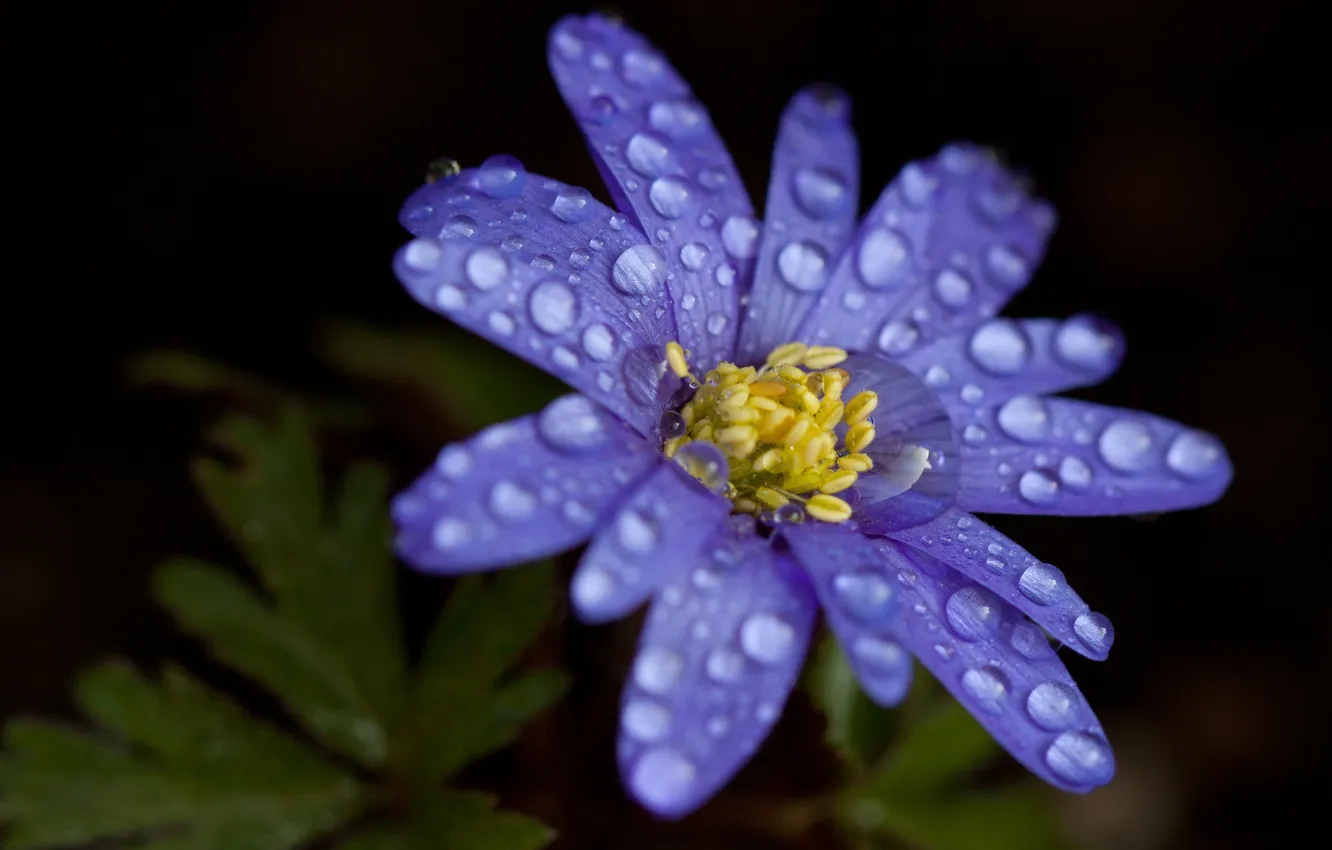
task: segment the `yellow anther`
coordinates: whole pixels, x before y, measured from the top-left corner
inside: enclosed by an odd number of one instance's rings
[[[824,398],[829,399],[840,400],[843,391],[845,387],[845,380],[842,373],[837,370],[831,370],[819,373],[819,377]]]
[[[814,518],[825,522],[840,523],[850,518],[852,511],[850,505],[838,497],[826,494],[819,494],[810,498],[806,505],[806,512]]]
[[[766,412],[778,409],[779,404],[770,398],[752,394],[752,388],[751,394],[747,404],[754,409]],[[751,388],[755,385],[751,384]]]
[[[805,467],[814,466],[822,455],[825,444],[820,433],[811,433],[796,447],[796,451]]]
[[[789,364],[784,364],[778,370],[779,376],[783,379],[798,385],[803,385],[806,379],[806,373],[797,366]]]
[[[761,437],[767,442],[776,442],[781,440],[788,428],[794,420],[795,414],[789,407],[779,407],[762,415],[759,426]]]
[[[713,426],[711,422],[707,420],[703,420],[691,428],[689,433],[695,440],[705,442],[711,442],[713,435]]]
[[[767,380],[751,382],[747,387],[751,396],[758,396],[768,398],[779,398],[783,396],[787,393],[788,387],[783,383],[779,381]]]
[[[686,434],[669,439],[663,444],[663,452],[667,458],[673,458],[680,447],[692,441]]]
[[[784,445],[788,448],[795,448],[809,431],[813,423],[808,417],[801,417],[796,419],[784,436],[783,441]]]
[[[683,347],[677,342],[671,341],[666,344],[665,348],[667,361],[673,373],[678,377],[683,378],[689,376],[689,368]]]
[[[782,465],[784,458],[784,452],[780,449],[774,448],[766,451],[757,458],[754,463],[754,468],[761,471],[775,471]]]
[[[744,406],[744,407],[724,408],[720,409],[723,417],[728,423],[757,423],[760,418],[760,412],[755,408]]]
[[[754,498],[769,508],[774,509],[778,508],[788,503],[789,499],[777,491],[769,487],[764,486],[759,488],[755,491]]]
[[[830,431],[842,420],[844,407],[842,402],[825,398],[821,404],[818,412],[815,417],[816,423],[825,431]]]
[[[820,407],[820,400],[817,395],[805,388],[800,395],[801,403],[805,410],[812,414],[818,411]]]
[[[850,425],[855,425],[861,423],[878,407],[878,394],[868,390],[857,393],[847,404],[845,411],[845,421]]]
[[[863,472],[867,471],[873,467],[873,460],[867,455],[862,453],[846,454],[838,460],[838,468],[852,470],[858,472]]]
[[[756,501],[748,498],[736,498],[733,502],[733,507],[736,513],[758,514],[760,507]]]
[[[691,402],[685,404],[680,411],[681,416],[685,424],[686,428],[693,426],[697,421],[697,411],[693,403]]]
[[[871,443],[875,436],[875,428],[870,422],[860,422],[850,427],[846,433],[844,443],[847,450],[852,453],[860,453]]]
[[[727,427],[717,432],[716,437],[717,444],[733,457],[740,458],[749,454],[757,446],[758,436],[756,429],[752,425],[743,424]]]
[[[725,376],[736,372],[740,370],[740,367],[730,362],[723,361],[717,365],[715,371],[720,375]]]
[[[811,471],[789,476],[782,483],[783,489],[798,494],[810,492],[818,489],[823,479],[822,475],[817,472]]]
[[[719,409],[724,410],[739,408],[745,406],[750,397],[749,391],[743,387],[736,387],[726,391],[717,405]]]
[[[818,488],[820,492],[827,494],[833,494],[845,490],[854,485],[859,476],[855,471],[849,470],[843,470],[832,475],[824,480],[822,484]]]
[[[784,364],[800,365],[808,350],[805,344],[797,342],[792,342],[776,347],[769,355],[766,361],[766,366],[775,367]]]
[[[825,346],[812,346],[807,351],[804,358],[804,364],[809,368],[815,370],[827,369],[841,363],[847,359],[849,353],[840,348]]]

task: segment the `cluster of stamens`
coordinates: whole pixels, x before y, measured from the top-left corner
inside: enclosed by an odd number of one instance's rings
[[[697,388],[694,397],[680,409],[684,432],[666,440],[662,449],[669,458],[691,442],[713,443],[728,458],[729,472],[724,491],[736,512],[759,515],[798,503],[808,517],[827,522],[841,522],[851,517],[851,504],[835,495],[848,489],[874,464],[865,451],[876,435],[870,416],[879,403],[876,393],[865,390],[844,401],[843,396],[851,375],[839,366],[849,355],[840,348],[790,343],[774,348],[761,368],[721,362],[700,381],[691,374],[684,349],[675,341],[665,346],[670,370]],[[846,425],[839,444],[838,425]]]

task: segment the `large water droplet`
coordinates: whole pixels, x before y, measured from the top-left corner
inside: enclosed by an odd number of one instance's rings
[[[651,743],[661,740],[669,730],[671,723],[671,712],[666,708],[652,701],[636,699],[626,703],[621,714],[621,725],[625,732],[633,738],[644,743]]]
[[[1108,745],[1097,737],[1081,732],[1064,732],[1048,748],[1045,758],[1046,763],[1056,776],[1075,786],[1095,786],[1108,782],[1114,773],[1114,759]]]
[[[508,281],[508,264],[500,250],[492,246],[483,246],[472,251],[465,262],[465,274],[470,284],[479,290],[488,291]]]
[[[745,663],[743,656],[736,652],[726,649],[715,649],[708,655],[705,665],[708,676],[715,681],[726,683],[732,682],[738,679],[743,671]]]
[[[439,242],[432,238],[416,238],[406,245],[402,253],[403,262],[411,271],[423,274],[433,271],[438,265],[442,257],[442,249]]]
[[[857,249],[856,260],[856,270],[863,283],[869,288],[878,289],[900,286],[909,278],[910,264],[909,247],[904,237],[889,229],[877,227],[872,229],[864,236]]]
[[[622,55],[620,61],[620,67],[621,75],[625,81],[637,87],[641,87],[649,85],[661,77],[665,69],[665,62],[661,56],[655,52],[636,48],[631,48]]]
[[[625,390],[632,400],[641,405],[654,406],[664,402],[670,390],[665,379],[667,372],[666,362],[659,348],[643,347],[631,351],[625,356],[622,366],[622,374],[625,381]]]
[[[1061,460],[1058,470],[1059,479],[1065,487],[1077,490],[1086,488],[1092,481],[1092,471],[1089,465],[1078,456],[1068,455]]]
[[[959,310],[965,307],[970,302],[973,292],[973,286],[971,281],[964,273],[951,269],[944,269],[934,278],[933,289],[936,298],[945,306],[953,310]]]
[[[1087,612],[1078,616],[1073,624],[1075,633],[1082,643],[1095,653],[1101,655],[1108,653],[1113,643],[1115,634],[1113,625],[1104,615],[1094,612]]]
[[[873,637],[863,636],[853,642],[851,650],[853,656],[872,673],[880,677],[886,674],[894,675],[902,673],[910,664],[910,657],[898,643]]]
[[[825,251],[817,244],[807,241],[790,242],[780,250],[777,259],[778,273],[787,284],[802,292],[816,292],[822,288],[826,281],[828,257]]]
[[[899,173],[898,182],[903,198],[910,207],[919,208],[928,203],[933,196],[939,184],[939,179],[930,174],[918,163],[910,163]]]
[[[616,588],[615,579],[603,570],[593,567],[580,567],[576,572],[571,584],[571,594],[576,607],[582,611],[596,611],[604,603],[610,599]]]
[[[487,316],[487,323],[489,328],[495,333],[504,336],[509,336],[516,330],[516,322],[513,316],[503,311],[496,310],[490,312]]]
[[[549,444],[562,451],[573,453],[589,452],[605,444],[609,436],[607,425],[598,406],[585,396],[578,394],[570,394],[556,399],[545,407],[538,416],[537,424],[538,432]]]
[[[1000,428],[1011,438],[1025,442],[1034,442],[1046,438],[1050,429],[1050,419],[1047,407],[1043,400],[1035,396],[1026,395],[1012,398],[999,409],[997,419]]]
[[[489,497],[489,507],[494,514],[504,520],[517,521],[528,518],[533,512],[538,504],[537,495],[522,486],[511,481],[501,480],[492,487]]]
[[[714,278],[718,286],[725,288],[732,286],[735,282],[736,270],[733,266],[724,263],[717,266],[714,274]]]
[[[968,641],[976,641],[992,637],[997,631],[1001,618],[1000,604],[996,597],[987,590],[974,586],[961,588],[949,597],[945,607],[946,618],[951,629],[958,637]]]
[[[999,671],[992,667],[968,669],[962,676],[961,685],[964,692],[983,710],[992,714],[1000,714],[1003,710],[1003,702],[1008,692],[1008,683],[1006,677]]]
[[[754,256],[757,250],[757,244],[760,231],[758,225],[753,219],[743,216],[729,216],[723,224],[721,231],[723,246],[730,255],[738,259],[744,259]]]
[[[460,238],[471,238],[476,232],[478,225],[476,221],[469,216],[460,214],[452,216],[448,221],[444,232]]]
[[[970,356],[982,369],[991,374],[1005,376],[1014,375],[1026,367],[1031,353],[1031,347],[1024,332],[1018,324],[1008,319],[995,319],[982,324],[971,336],[968,346]]]
[[[436,468],[442,476],[450,480],[457,481],[467,474],[472,469],[473,461],[471,453],[461,445],[451,444],[442,449],[436,460]]]
[[[582,333],[581,342],[584,350],[588,357],[599,362],[604,362],[612,358],[618,345],[613,333],[609,327],[601,323],[595,323],[588,326]]]
[[[619,107],[613,98],[607,95],[601,94],[593,97],[584,105],[581,111],[583,116],[594,123],[603,126],[610,124],[619,115]]]
[[[913,322],[901,320],[894,320],[885,324],[880,333],[877,340],[879,349],[884,353],[890,356],[900,355],[910,350],[917,343],[919,336],[919,331]]]
[[[1053,352],[1060,362],[1074,369],[1090,372],[1105,372],[1113,363],[1117,355],[1119,339],[1108,324],[1092,316],[1081,315],[1072,317],[1060,325],[1054,336]]]
[[[483,162],[477,173],[478,187],[483,194],[496,199],[505,199],[514,197],[522,191],[526,176],[525,169],[517,159],[507,154],[499,154],[490,157]]]
[[[684,806],[690,798],[697,771],[693,763],[677,750],[669,747],[659,747],[649,751],[641,757],[635,765],[629,779],[632,794],[653,810],[670,811]]]
[[[642,244],[627,248],[616,260],[612,269],[612,283],[617,290],[627,295],[636,296],[653,294],[665,281],[669,272],[669,265],[664,255],[656,248],[650,245]]]
[[[709,333],[715,336],[722,334],[730,321],[724,313],[718,312],[714,312],[707,317],[706,324],[706,328]]]
[[[893,616],[897,608],[899,593],[895,587],[875,572],[848,572],[835,576],[832,583],[835,596],[841,608],[857,620],[867,624],[883,624]]]
[[[657,134],[640,132],[631,137],[626,147],[626,157],[632,169],[644,177],[654,178],[670,173],[679,171],[667,142]]]
[[[640,651],[633,666],[633,680],[638,687],[649,693],[661,695],[669,691],[677,682],[683,669],[684,661],[678,654],[660,647],[649,647]]]
[[[729,464],[721,450],[713,444],[699,441],[694,441],[678,448],[672,458],[674,462],[711,492],[719,494],[725,491],[729,472]]]
[[[1076,724],[1079,704],[1078,695],[1071,689],[1058,683],[1046,682],[1036,686],[1029,695],[1027,701],[1027,711],[1033,722],[1042,728],[1051,731],[1060,731],[1068,729]]]
[[[741,646],[745,653],[758,662],[765,664],[775,664],[784,660],[793,650],[796,637],[794,627],[775,615],[767,613],[752,614],[743,622],[740,632]]]
[[[619,512],[616,521],[616,534],[619,545],[625,550],[632,553],[645,554],[651,551],[657,544],[660,532],[656,521],[638,509],[630,508]]]
[[[845,211],[849,205],[850,197],[846,180],[841,174],[830,169],[819,167],[804,167],[796,170],[792,175],[792,191],[797,202],[804,211],[816,219],[829,218]]]
[[[451,550],[463,545],[472,538],[472,528],[466,521],[453,517],[444,517],[435,524],[432,533],[432,540],[435,547],[441,550]]]
[[[1009,245],[991,245],[985,252],[984,265],[991,281],[1001,288],[1012,292],[1024,286],[1030,278],[1030,263]]]
[[[1054,604],[1063,596],[1068,586],[1062,571],[1050,564],[1038,563],[1027,568],[1019,578],[1018,586],[1022,594],[1037,604],[1044,605]]]
[[[1200,431],[1186,431],[1178,436],[1171,444],[1166,455],[1166,465],[1173,472],[1188,479],[1202,479],[1218,471],[1221,466],[1220,462],[1225,453],[1221,444],[1215,437]]]
[[[1030,470],[1023,473],[1019,479],[1018,484],[1019,493],[1024,500],[1034,505],[1049,505],[1057,500],[1059,491],[1059,482],[1054,476],[1043,470]]]
[[[589,192],[581,187],[565,186],[557,194],[551,206],[551,213],[565,223],[575,224],[583,222],[591,216],[593,209],[593,200]]]
[[[446,283],[441,285],[435,290],[433,298],[434,302],[440,309],[451,312],[466,307],[467,297],[465,292],[453,284]]]
[[[694,201],[690,186],[683,178],[669,176],[655,179],[649,189],[649,200],[652,206],[659,214],[668,219],[677,219],[688,213]]]
[[[1154,443],[1149,429],[1143,422],[1131,419],[1120,419],[1113,422],[1102,431],[1098,444],[1100,455],[1107,465],[1121,472],[1138,472],[1146,469],[1154,463]]]
[[[679,253],[680,261],[685,268],[691,271],[698,271],[702,269],[709,254],[709,248],[701,242],[690,242],[681,247]]]
[[[533,288],[528,299],[528,312],[533,325],[545,333],[553,335],[562,333],[574,326],[579,314],[579,305],[577,297],[573,290],[565,284],[557,281],[546,281]]]
[[[1043,631],[1030,623],[1022,622],[1016,624],[1010,637],[1010,644],[1022,656],[1030,660],[1038,660],[1049,657],[1054,653]]]
[[[707,120],[704,110],[696,101],[685,99],[657,101],[650,106],[648,112],[649,125],[655,130],[678,142],[692,140],[707,128]]]

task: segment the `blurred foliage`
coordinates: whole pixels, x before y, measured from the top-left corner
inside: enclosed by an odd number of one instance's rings
[[[226,697],[172,666],[156,682],[122,661],[111,661],[82,675],[75,690],[77,704],[96,728],[84,731],[45,720],[15,719],[6,724],[0,766],[0,818],[10,824],[5,846],[14,850],[117,838],[153,850],[284,850],[321,835],[352,848],[540,848],[551,839],[551,830],[524,815],[496,810],[486,796],[447,789],[443,784],[466,764],[512,742],[523,723],[559,699],[568,683],[559,671],[516,672],[515,665],[550,617],[556,595],[549,564],[459,581],[414,671],[408,670],[398,612],[389,537],[387,474],[373,463],[352,464],[328,498],[305,409],[284,406],[270,419],[232,414],[211,430],[210,439],[226,456],[199,458],[193,471],[204,499],[257,576],[258,588],[218,565],[179,559],[157,568],[152,583],[157,600],[216,657],[279,696],[298,734],[251,716]],[[237,374],[206,367],[192,373],[220,378],[212,383],[252,386]]]

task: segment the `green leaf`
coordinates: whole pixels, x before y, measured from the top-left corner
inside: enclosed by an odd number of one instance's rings
[[[818,645],[814,659],[807,669],[805,685],[815,703],[823,712],[827,721],[825,736],[831,746],[843,756],[853,770],[860,770],[873,763],[880,756],[891,737],[895,724],[895,713],[874,704],[864,693],[835,635],[828,633]]]
[[[872,800],[861,800],[854,804],[856,826],[872,834],[897,837],[922,850],[1058,850],[1068,846],[1060,825],[1050,789],[1025,780],[1017,785],[959,796],[946,796],[936,800],[921,799],[895,804]]]
[[[495,685],[530,646],[549,619],[559,596],[551,564],[519,566],[493,575],[471,575],[458,581],[445,609],[429,634],[413,691],[410,719],[401,731],[395,751],[411,761],[404,770],[431,780],[445,778],[462,766],[513,740],[522,722],[559,699],[567,686],[567,679],[558,672],[538,672],[515,678],[496,689]]]
[[[167,670],[160,685],[149,681],[123,663],[108,663],[80,679],[77,696],[88,714],[110,733],[88,733],[45,721],[12,719],[4,729],[5,750],[0,757],[0,818],[11,822],[6,846],[13,849],[85,843],[110,837],[133,838],[143,847],[201,850],[285,850],[349,821],[362,810],[361,786],[321,755],[251,717],[232,703],[179,671]]]
[[[339,850],[539,850],[553,839],[555,833],[538,821],[515,812],[494,809],[493,801],[484,795],[451,791],[435,791],[416,802],[405,816],[392,822],[371,825],[341,842]]]
[[[382,727],[400,712],[404,690],[405,662],[395,596],[387,510],[388,485],[386,472],[373,464],[354,464],[345,475],[335,502],[326,507],[318,457],[304,416],[288,408],[272,423],[248,416],[230,416],[213,429],[211,437],[234,457],[231,465],[209,458],[196,463],[196,477],[208,503],[247,558],[275,601],[274,615],[317,645],[324,657],[320,675],[349,681],[357,703],[364,707],[355,718],[342,718],[366,729],[358,740],[383,742]],[[328,742],[371,765],[383,757],[382,745],[348,747],[346,736]]]
[[[874,770],[862,788],[866,794],[882,801],[928,797],[988,763],[999,751],[998,745],[984,728],[958,703],[949,697],[937,701],[937,706],[917,719],[906,728],[886,757]]]
[[[419,397],[438,420],[454,424],[459,430],[469,431],[536,411],[546,402],[568,391],[563,385],[540,370],[480,338],[453,328],[430,332],[376,328],[351,322],[336,322],[326,327],[322,335],[323,354],[334,366],[355,379],[406,390]]]
[[[386,757],[387,734],[384,721],[370,704],[353,675],[318,641],[298,625],[280,615],[239,580],[219,568],[205,563],[183,560],[160,566],[152,579],[157,600],[172,613],[183,628],[204,640],[213,655],[271,689],[312,733],[331,748],[369,765],[379,765]]]

